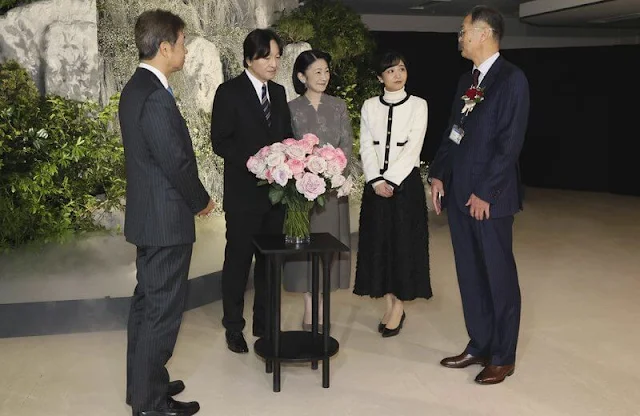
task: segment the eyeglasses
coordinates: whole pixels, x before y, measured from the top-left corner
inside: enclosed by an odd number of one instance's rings
[[[472,27],[472,29],[477,30],[483,30],[487,29],[493,31],[494,31],[494,29],[490,27]],[[467,32],[465,29],[461,29],[458,33],[458,38],[462,38]]]

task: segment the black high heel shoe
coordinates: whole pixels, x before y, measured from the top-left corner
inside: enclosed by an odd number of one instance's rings
[[[403,316],[402,314],[401,320],[399,324],[396,328],[392,329],[389,329],[385,327],[383,327],[382,333],[382,337],[386,338],[395,336],[399,334],[401,329],[402,329],[406,316],[405,312],[403,310]]]

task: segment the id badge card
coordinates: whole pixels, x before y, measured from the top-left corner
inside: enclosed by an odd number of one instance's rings
[[[460,127],[458,125],[454,125],[449,136],[449,139],[453,141],[454,143],[459,144],[460,144],[460,142],[464,136],[464,130]]]

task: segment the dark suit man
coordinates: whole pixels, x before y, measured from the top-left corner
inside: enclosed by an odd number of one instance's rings
[[[257,28],[247,36],[243,44],[245,70],[241,75],[218,86],[213,103],[211,133],[213,151],[224,159],[224,197],[223,204],[226,222],[226,245],[222,281],[222,289],[224,316],[222,322],[226,329],[227,348],[236,353],[249,352],[242,331],[246,323],[243,317],[244,298],[252,257],[256,257],[254,272],[255,295],[253,309],[253,335],[263,336],[265,320],[265,262],[263,256],[256,252],[252,242],[253,235],[260,233],[283,233],[284,209],[280,204],[272,206],[268,197],[268,186],[257,186],[258,180],[247,170],[246,163],[249,158],[264,146],[292,137],[291,122],[284,87],[271,81],[276,75],[282,51],[282,42],[274,32]]]
[[[459,37],[462,56],[474,62],[474,71],[461,76],[454,102],[449,126],[430,169],[432,197],[437,214],[441,212],[440,196],[444,197],[442,204],[448,208],[448,217],[465,320],[470,341],[462,354],[441,360],[441,365],[452,368],[462,368],[472,364],[480,364],[486,366],[475,379],[480,384],[500,383],[514,372],[520,318],[521,302],[517,271],[512,249],[512,228],[515,214],[522,208],[522,186],[519,179],[518,158],[524,142],[529,110],[529,91],[527,79],[520,69],[500,57],[499,46],[504,30],[503,18],[496,10],[477,5],[465,19]],[[484,99],[476,104],[470,112],[461,98],[471,86],[483,88]]]
[[[183,403],[174,400],[170,397],[185,388],[181,381],[171,382],[165,366],[172,354],[177,337],[185,304],[187,280],[195,234],[194,215],[207,215],[213,208],[213,203],[199,179],[196,162],[188,129],[177,107],[167,79],[170,74],[182,69],[187,51],[184,45],[184,22],[177,16],[165,11],[146,11],[138,17],[135,28],[135,38],[141,64],[122,91],[119,109],[119,117],[125,152],[127,187],[126,191],[125,236],[127,241],[136,245],[137,284],[132,301],[128,326],[127,370],[127,402],[132,406],[134,415],[192,415],[200,409],[197,402]]]

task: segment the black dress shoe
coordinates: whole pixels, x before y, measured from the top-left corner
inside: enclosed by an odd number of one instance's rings
[[[378,326],[378,331],[381,335],[382,334],[386,325],[387,324],[385,324],[381,322],[380,322]]]
[[[226,331],[225,335],[228,349],[235,353],[248,353],[248,347],[243,335],[241,331]]]
[[[392,337],[398,335],[403,326],[404,321],[406,317],[406,315],[404,311],[399,324],[396,328],[392,329],[387,329],[389,328],[384,327],[382,333],[382,337]]]
[[[181,380],[177,380],[169,382],[167,391],[167,395],[169,396],[173,396],[177,395],[183,391],[185,390],[185,385],[183,381]],[[126,402],[127,405],[131,405],[131,398],[127,395]]]
[[[200,406],[198,402],[181,402],[168,398],[167,401],[166,406],[161,409],[135,412],[133,412],[133,416],[190,416],[196,413],[200,410]]]
[[[169,382],[167,392],[168,396],[173,396],[177,395],[183,391],[185,390],[185,385],[183,381],[181,380],[174,380],[176,381]]]

